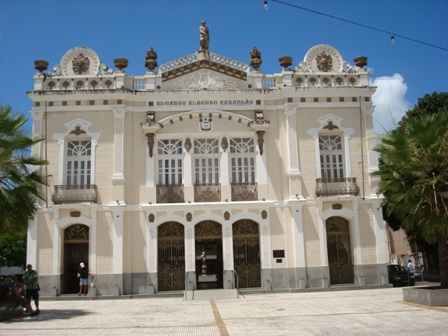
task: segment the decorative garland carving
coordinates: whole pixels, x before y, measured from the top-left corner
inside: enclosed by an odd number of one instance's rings
[[[264,137],[265,131],[258,131],[256,132],[258,136],[258,137],[257,141],[259,146],[260,155],[263,155],[263,151]]]
[[[224,152],[227,150],[228,146],[228,142],[226,137],[223,137],[222,139],[221,146]]]
[[[152,159],[153,155],[154,143],[154,138],[155,134],[153,133],[148,133],[146,134],[147,138],[147,142],[149,151],[149,155]]]

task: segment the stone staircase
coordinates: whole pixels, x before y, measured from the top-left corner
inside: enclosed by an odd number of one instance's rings
[[[209,289],[205,290],[185,291],[184,294],[184,300],[219,300],[236,299],[238,298],[238,294],[236,289]]]

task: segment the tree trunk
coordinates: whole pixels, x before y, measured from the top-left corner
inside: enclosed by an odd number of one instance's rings
[[[438,239],[438,246],[439,264],[440,272],[441,288],[447,289],[448,287],[448,236],[444,234],[439,234]]]

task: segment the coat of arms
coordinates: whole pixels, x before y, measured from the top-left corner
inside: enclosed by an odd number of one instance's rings
[[[73,60],[73,72],[74,70],[75,74],[80,75],[86,73],[88,70],[90,65],[90,61],[88,57],[81,53],[80,52]]]
[[[331,55],[324,53],[326,52],[322,52],[316,56],[316,59],[317,67],[320,71],[325,72],[329,72],[332,68],[332,59]]]

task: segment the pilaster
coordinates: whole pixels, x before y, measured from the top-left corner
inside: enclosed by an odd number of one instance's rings
[[[112,179],[115,180],[124,180],[123,168],[124,156],[124,120],[126,111],[122,110],[114,110],[113,114],[115,118],[114,141],[114,171]]]
[[[301,268],[306,267],[305,252],[305,241],[303,223],[303,204],[301,203],[299,204],[295,204],[291,207],[292,215],[292,220],[294,248],[295,267]]]
[[[124,222],[124,208],[120,206],[113,208],[113,228],[114,226],[113,235],[113,258],[112,256],[113,264],[113,274],[123,274],[123,244]],[[120,288],[123,288],[121,284]]]
[[[297,129],[296,122],[297,105],[290,103],[286,103],[284,107],[284,111],[286,122],[287,149],[288,159],[289,192],[289,197],[296,197],[303,198],[301,184],[301,173],[299,165]]]

